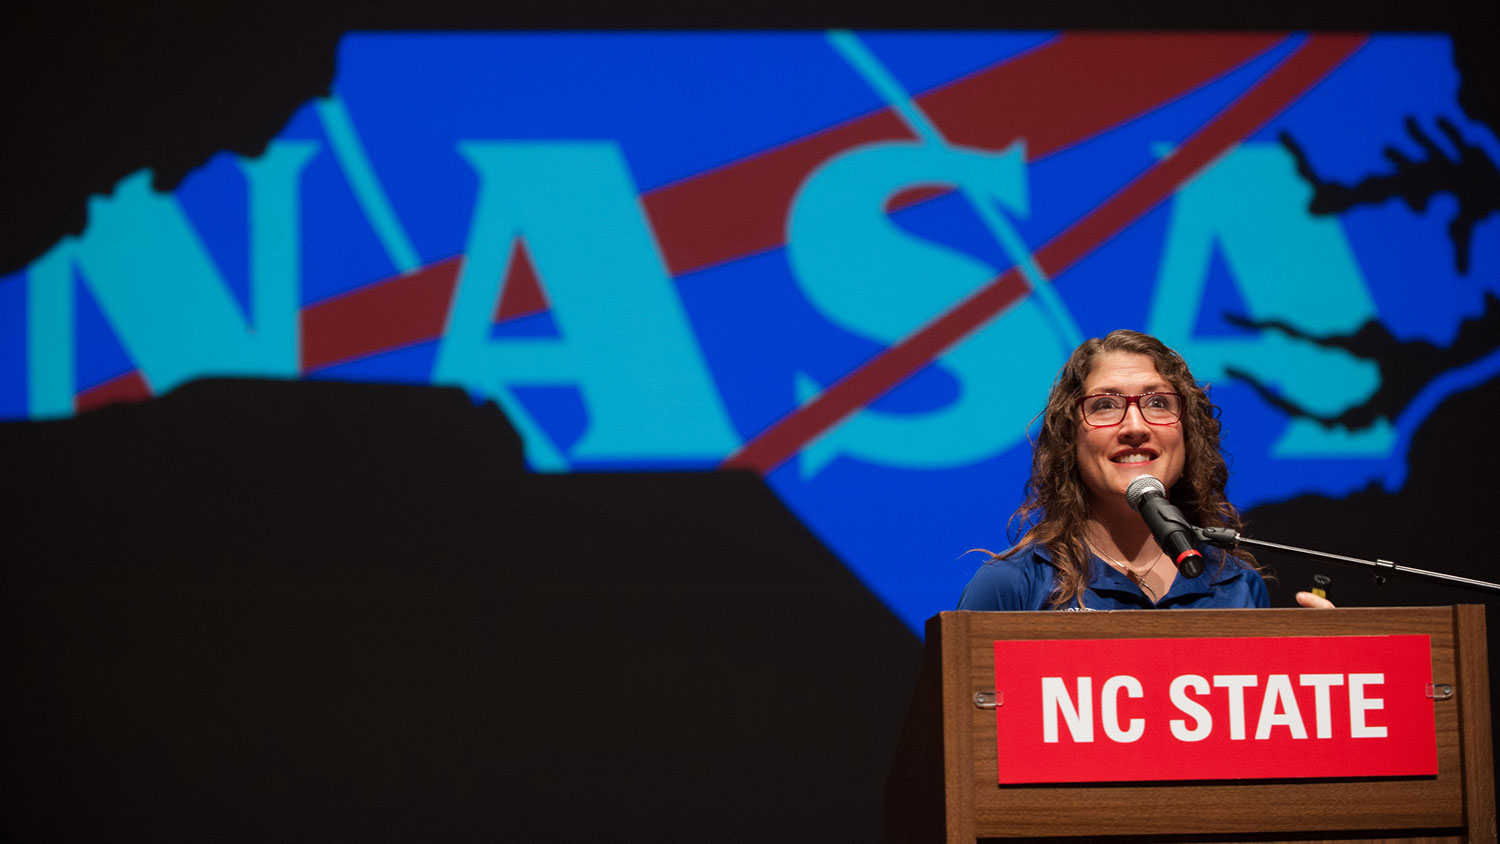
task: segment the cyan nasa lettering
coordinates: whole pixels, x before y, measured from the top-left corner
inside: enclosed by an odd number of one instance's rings
[[[570,460],[509,391],[521,384],[567,385],[580,390],[589,430],[573,449],[580,460],[720,460],[739,445],[638,205],[618,150],[607,144],[465,142],[459,148],[480,181],[464,261],[432,382],[454,383],[501,402],[522,429],[533,467],[560,472]],[[94,200],[86,236],[58,247],[30,270],[30,412],[36,418],[72,411],[72,278],[76,267],[145,379],[159,393],[199,375],[296,376],[300,174],[315,151],[309,143],[276,144],[261,160],[244,162],[254,272],[249,319],[242,315],[206,248],[173,198],[150,191],[144,173],[122,183],[116,196]],[[1322,412],[1338,412],[1367,397],[1380,383],[1372,365],[1344,353],[1278,338],[1231,341],[1195,338],[1191,323],[1214,241],[1250,268],[1236,279],[1252,316],[1261,319],[1316,313],[1323,329],[1352,329],[1372,314],[1372,305],[1337,225],[1293,213],[1305,197],[1286,169],[1239,164],[1267,158],[1263,151],[1242,149],[1176,197],[1162,280],[1155,288],[1150,329],[1220,376],[1226,360],[1250,361],[1257,374]],[[829,321],[883,343],[893,342],[942,312],[993,275],[991,266],[902,231],[883,213],[887,200],[906,189],[933,184],[960,186],[982,201],[1005,196],[1024,209],[1024,173],[1010,153],[997,158],[999,182],[985,174],[986,154],[908,147],[859,149],[813,174],[790,213],[788,255],[804,294]],[[932,469],[973,464],[1017,444],[1032,410],[1005,399],[1018,391],[1041,394],[1069,347],[1035,300],[1025,300],[940,359],[959,381],[958,397],[937,410],[901,414],[863,413],[809,448],[803,470],[812,474],[840,453],[883,465]],[[524,236],[540,265],[561,339],[492,340],[487,336],[514,239]],[[1201,197],[1253,195],[1246,183],[1290,185],[1279,213],[1226,215]],[[1334,434],[1305,419],[1277,448],[1308,449]],[[1004,381],[985,375],[995,360],[1025,361]],[[1311,264],[1284,247],[1290,240],[1327,260]],[[1376,453],[1390,449],[1388,429]],[[1178,269],[1196,260],[1196,273]]]

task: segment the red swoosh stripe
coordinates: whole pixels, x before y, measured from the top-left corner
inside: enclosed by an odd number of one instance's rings
[[[442,260],[410,272],[304,307],[299,315],[302,341],[301,368],[306,372],[383,351],[424,342],[442,334],[449,304],[463,261],[459,256]]]
[[[1296,100],[1368,40],[1364,35],[1316,35],[1174,151],[1036,252],[1037,263],[1053,279],[1171,195],[1177,188]],[[725,468],[746,468],[767,474],[799,451],[807,443],[911,375],[998,314],[1023,299],[1031,289],[1014,267],[922,328],[877,355],[801,407],[767,428],[721,464]]]
[[[1066,33],[1044,46],[915,97],[918,104],[950,143],[996,150],[1025,137],[1028,160],[1037,160],[1136,117],[1196,88],[1277,44],[1284,36],[1263,34],[1148,34]],[[893,111],[887,108],[714,170],[648,192],[641,197],[673,276],[783,245],[786,220],[796,190],[816,167],[840,152],[864,143],[915,138]]]

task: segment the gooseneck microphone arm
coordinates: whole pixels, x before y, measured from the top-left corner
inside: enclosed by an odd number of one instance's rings
[[[1476,590],[1500,593],[1500,584],[1401,565],[1390,561],[1378,559],[1374,561],[1248,538],[1229,528],[1217,527],[1206,528],[1194,527],[1192,529],[1200,541],[1230,550],[1242,545],[1279,551],[1308,558],[1372,569],[1376,584],[1384,584],[1387,575],[1395,575],[1417,579],[1424,579]]]

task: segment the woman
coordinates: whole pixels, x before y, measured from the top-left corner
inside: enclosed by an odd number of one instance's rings
[[[1125,489],[1134,478],[1149,474],[1162,481],[1172,502],[1196,525],[1242,528],[1240,516],[1224,495],[1228,472],[1220,448],[1217,409],[1198,385],[1181,357],[1152,336],[1120,329],[1082,344],[1073,352],[1053,385],[1034,450],[1026,501],[1012,519],[1026,529],[1017,545],[985,562],[962,593],[959,610],[993,610],[1267,607],[1270,597],[1250,553],[1229,557],[1211,548],[1201,549],[1209,562],[1199,577],[1185,578],[1156,543],[1143,518],[1126,502]],[[1296,597],[1303,606],[1333,606],[1323,598],[1304,592]]]

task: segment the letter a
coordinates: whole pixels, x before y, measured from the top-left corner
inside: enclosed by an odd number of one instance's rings
[[[462,272],[435,367],[434,380],[459,384],[500,401],[523,436],[531,466],[543,471],[567,470],[570,459],[716,461],[739,446],[677,295],[641,213],[637,193],[618,149],[611,143],[526,143],[472,142],[459,147],[478,174],[480,183]],[[523,235],[548,293],[560,338],[492,339],[488,333],[515,239]],[[559,386],[577,388],[587,412],[587,428],[567,456],[511,395],[512,387]]]

